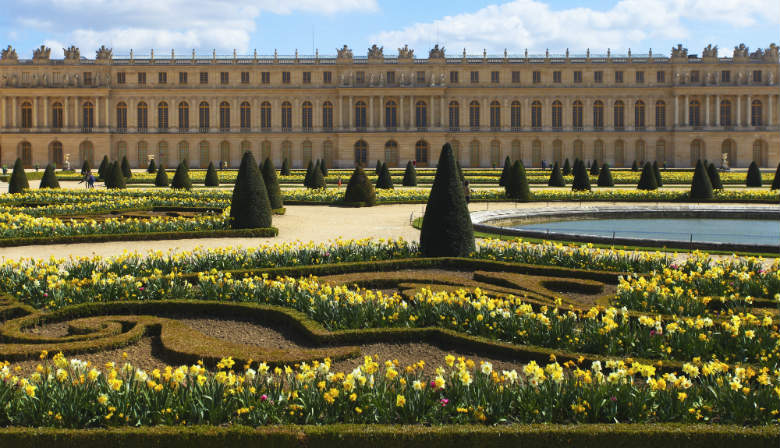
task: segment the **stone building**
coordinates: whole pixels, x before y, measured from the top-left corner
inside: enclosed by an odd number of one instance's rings
[[[463,167],[502,166],[504,157],[521,158],[530,168],[566,158],[605,161],[616,167],[630,166],[633,161],[657,160],[671,167],[690,167],[698,158],[720,161],[725,152],[731,166],[744,167],[754,160],[764,167],[775,166],[780,159],[780,135],[778,131],[778,47],[773,43],[768,49],[751,52],[743,45],[735,48],[731,57],[719,57],[717,47],[708,46],[698,57],[680,45],[667,56],[653,54],[601,55],[521,55],[445,55],[445,49],[435,46],[423,60],[406,46],[394,56],[384,56],[383,49],[373,45],[366,56],[355,56],[347,46],[337,50],[337,56],[239,56],[160,54],[114,57],[111,50],[101,46],[94,59],[81,57],[78,47],[65,48],[63,60],[53,60],[44,46],[34,51],[32,59],[20,59],[10,45],[0,56],[0,163],[9,167],[19,157],[27,167],[49,163],[79,165],[86,159],[94,166],[107,153],[112,160],[126,155],[133,167],[145,166],[152,157],[170,168],[185,158],[191,167],[205,167],[209,161],[224,161],[236,167],[244,151],[252,151],[259,160],[269,156],[278,165],[287,157],[295,168],[304,166],[312,159],[323,159],[332,167],[352,167],[357,161],[371,166],[377,158],[397,167],[415,159],[419,167],[435,163],[441,144],[451,142]]]

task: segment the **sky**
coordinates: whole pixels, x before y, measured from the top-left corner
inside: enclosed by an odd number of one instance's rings
[[[582,2],[569,0],[253,0],[0,0],[0,46],[13,45],[20,58],[31,58],[33,50],[43,44],[51,48],[52,58],[61,58],[65,47],[76,45],[84,56],[94,58],[95,50],[103,45],[113,49],[115,55],[127,55],[132,48],[137,56],[148,55],[152,48],[158,54],[170,54],[171,48],[183,56],[195,51],[204,56],[216,48],[217,54],[250,54],[271,55],[276,49],[280,55],[307,54],[334,55],[345,43],[358,55],[365,55],[372,44],[383,46],[387,55],[396,54],[399,47],[408,44],[418,57],[427,57],[428,51],[435,43],[445,47],[448,55],[462,54],[464,47],[468,54],[503,54],[505,49],[511,54],[543,54],[548,48],[551,54],[584,54],[587,48],[594,54],[604,54],[609,47],[613,54],[623,54],[630,48],[633,54],[669,54],[671,47],[681,42],[693,55],[709,44],[718,45],[721,56],[731,56],[734,46],[744,43],[753,50],[780,41],[780,0],[631,0]]]

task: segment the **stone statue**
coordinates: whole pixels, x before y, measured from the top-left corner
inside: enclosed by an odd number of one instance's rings
[[[728,153],[723,152],[721,156],[721,169],[724,170],[729,170]]]
[[[718,49],[717,45],[713,46],[712,44],[708,44],[708,46],[703,49],[702,53],[703,57],[713,57],[717,58],[718,54]]]
[[[780,47],[773,43],[764,51],[764,60],[777,63],[780,58]]]
[[[763,59],[764,55],[763,49],[759,48],[756,51],[750,54],[750,58],[753,59]]]
[[[688,50],[688,49],[683,47],[682,44],[678,44],[676,48],[673,47],[671,52],[673,58],[687,58]]]
[[[37,49],[33,50],[33,61],[48,61],[50,58],[50,51],[52,50],[44,45],[42,45]]]
[[[7,48],[0,51],[0,60],[5,61],[14,62],[18,60],[18,57],[16,52],[15,49],[14,50],[10,44]]]
[[[770,72],[768,78],[768,85],[774,85],[774,73],[772,72]]]
[[[99,60],[110,60],[112,57],[112,49],[108,48],[104,45],[100,45],[102,46],[96,51],[96,59]]]
[[[445,83],[445,75],[442,71],[442,73],[440,73],[440,85],[444,85]]]
[[[67,49],[63,48],[64,55],[64,59],[67,61],[72,61],[70,62],[78,61],[80,58],[80,50],[76,47],[72,45]]]
[[[375,85],[375,74],[373,73],[371,73],[369,79],[369,85]]]
[[[445,48],[443,47],[440,48],[438,44],[435,44],[434,48],[432,48],[429,52],[429,59],[444,59],[445,57]]]
[[[383,52],[383,47],[379,47],[375,44],[373,44],[372,47],[368,48],[368,57],[371,58],[382,58],[384,57]]]
[[[734,48],[733,57],[736,58],[744,58],[748,57],[749,50],[748,46],[747,48],[743,42],[739,46],[735,46]]]
[[[409,48],[408,45],[405,44],[403,48],[398,48],[398,58],[401,59],[412,59],[414,56],[414,50]]]
[[[346,45],[344,45],[342,49],[337,49],[337,55],[338,59],[353,59],[353,53],[351,49]]]

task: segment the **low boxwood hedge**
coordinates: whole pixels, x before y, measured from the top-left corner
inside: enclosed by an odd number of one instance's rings
[[[0,239],[0,247],[8,247],[34,245],[89,243],[120,241],[143,241],[189,239],[194,238],[221,238],[254,237],[274,237],[278,235],[278,229],[274,227],[255,229],[241,229],[235,230],[231,229],[221,230],[165,232],[131,233],[82,235],[61,236],[27,237]]]

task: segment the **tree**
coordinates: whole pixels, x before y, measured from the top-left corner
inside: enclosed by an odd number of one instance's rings
[[[391,175],[386,163],[383,163],[377,180],[376,187],[378,189],[394,189],[394,187]]]
[[[707,200],[713,198],[713,188],[705,167],[701,160],[698,160],[695,169],[691,185],[689,196],[691,200]]]
[[[613,187],[614,184],[609,166],[607,163],[603,163],[597,182],[598,187]]]
[[[642,171],[637,187],[638,189],[643,190],[656,190],[658,187],[656,181],[655,172],[654,174],[652,166],[649,162],[645,162]]]
[[[316,165],[313,168],[309,181],[309,188],[313,189],[317,189],[326,188],[326,182],[320,167],[320,161],[317,161]]]
[[[639,170],[638,162],[635,159],[632,164],[631,169],[634,172],[638,172]]]
[[[154,159],[150,159],[150,161],[147,168],[147,173],[154,173],[158,170],[157,169]]]
[[[658,187],[662,187],[663,185],[661,174],[659,167],[658,161],[654,161],[652,166],[653,168],[654,174],[656,178],[656,183]]]
[[[416,170],[412,161],[408,161],[402,182],[402,186],[417,186]]]
[[[720,178],[718,170],[713,163],[710,163],[707,168],[707,173],[711,183],[713,190],[722,190],[723,188],[722,182]]]
[[[382,162],[379,160],[378,159],[376,165],[375,170],[375,174],[378,176],[381,172],[382,166]]]
[[[86,173],[91,171],[91,167],[88,161],[86,160],[84,160],[82,166],[82,173]]]
[[[303,180],[303,186],[307,188],[311,187],[310,186],[310,182],[312,174],[312,171],[314,168],[313,162],[310,160],[308,164],[306,169],[306,173]]]
[[[208,187],[215,187],[219,186],[219,179],[217,171],[212,162],[210,160],[207,170],[205,178],[204,185]]]
[[[531,195],[530,190],[524,166],[520,160],[514,162],[509,178],[507,180],[505,188],[507,197],[515,200],[519,202],[529,202]]]
[[[110,165],[110,162],[107,155],[104,155],[104,156],[98,168],[98,177],[99,179],[103,179],[107,176],[108,172],[107,170]]]
[[[512,166],[511,160],[510,160],[509,156],[507,156],[504,161],[504,165],[499,181],[499,186],[506,186],[506,181],[509,174],[511,170]]]
[[[48,164],[45,170],[40,182],[39,189],[52,188],[60,188],[60,186],[55,172],[55,168],[53,164]]]
[[[466,202],[463,183],[459,177],[451,146],[448,142],[442,148],[433,185],[428,200],[423,220],[420,237],[420,251],[424,257],[463,257],[468,256],[475,251],[475,246],[472,223]]]
[[[591,187],[590,180],[584,162],[577,160],[574,165],[573,169],[574,175],[572,186],[572,191],[590,191]]]
[[[756,162],[752,161],[748,169],[746,180],[746,187],[762,187],[762,180],[760,170]]]
[[[548,186],[553,187],[565,187],[565,182],[558,162],[556,161],[553,166],[550,177],[548,181]]]
[[[157,174],[155,180],[155,186],[160,187],[169,187],[169,180],[167,174],[165,170],[164,165],[160,164],[157,170]]]
[[[122,171],[121,164],[119,161],[115,161],[110,164],[105,176],[107,185],[106,186],[107,188],[118,189],[126,189],[126,184],[125,177]],[[108,181],[110,178],[110,188],[108,185]]]
[[[590,168],[590,174],[595,176],[599,174],[599,166],[596,160],[593,160],[591,165]]]
[[[562,172],[564,176],[570,175],[572,172],[572,168],[571,166],[568,158],[566,158],[563,167],[563,172]]]
[[[458,176],[462,184],[465,184],[465,177],[461,168],[459,161],[456,161],[456,164]]]
[[[123,175],[126,178],[130,178],[132,177],[132,173],[128,160],[126,156],[123,156],[120,167]]]
[[[376,204],[376,194],[373,186],[369,181],[361,165],[359,163],[354,170],[351,176],[346,189],[343,202],[349,204],[372,206]]]
[[[282,209],[283,205],[283,201],[279,184],[275,169],[269,157],[263,162],[262,175],[272,210]]]
[[[328,169],[327,167],[324,159],[320,159],[319,162],[320,171],[322,172],[323,177],[327,177],[328,175]]]
[[[181,161],[177,168],[172,181],[171,187],[175,189],[183,189],[190,190],[192,187],[192,183],[190,178],[188,169],[184,163]]]
[[[771,190],[776,190],[780,189],[780,164],[779,162],[771,187]]]
[[[15,162],[12,174],[9,180],[9,193],[21,193],[25,190],[29,189],[29,184],[21,159],[17,158]]]
[[[281,168],[280,173],[281,176],[289,176],[291,173],[289,160],[286,158],[284,158]]]
[[[230,215],[232,229],[239,229],[264,228],[271,227],[272,221],[271,207],[263,178],[260,172],[256,161],[251,152],[247,151],[243,156],[236,179],[232,197]]]

